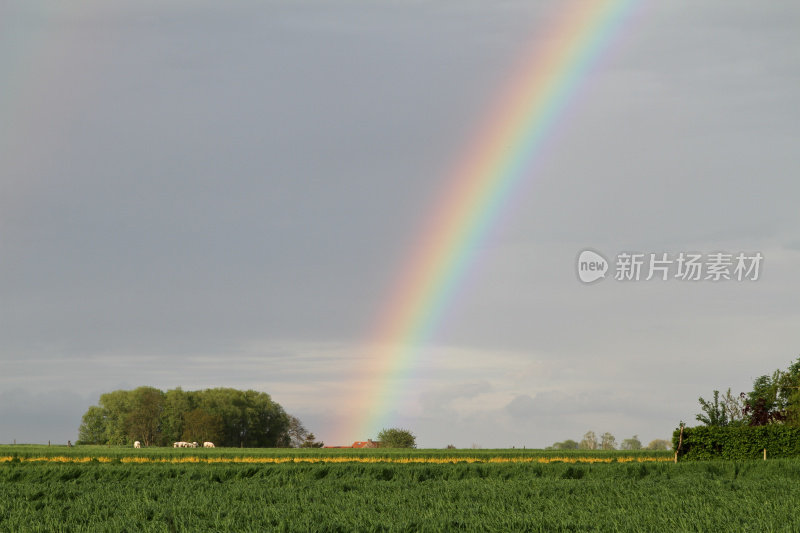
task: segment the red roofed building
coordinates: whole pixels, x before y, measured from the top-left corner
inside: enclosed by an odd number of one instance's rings
[[[353,443],[352,448],[378,448],[379,444],[378,442],[373,441],[369,438],[368,441],[357,441]]]
[[[352,445],[348,446],[325,446],[325,448],[379,448],[379,442],[373,441],[369,438],[368,441],[355,441]]]

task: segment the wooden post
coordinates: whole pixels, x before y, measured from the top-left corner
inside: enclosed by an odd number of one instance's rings
[[[674,462],[677,464],[678,460],[678,454],[680,449],[682,445],[682,438],[683,432],[685,425],[681,423],[680,428],[679,442],[675,452]]]
[[[763,450],[763,460],[766,461],[767,457],[767,452],[765,447]]]

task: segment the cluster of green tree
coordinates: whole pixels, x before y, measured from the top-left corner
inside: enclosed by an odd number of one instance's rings
[[[605,432],[598,438],[594,431],[588,431],[580,442],[569,439],[562,442],[557,442],[545,449],[552,450],[611,450],[618,449],[616,439],[611,433]],[[670,445],[669,441],[662,439],[653,439],[645,448],[636,434],[633,437],[623,440],[619,447],[620,450],[665,450],[669,449]]]
[[[185,391],[179,388],[164,392],[152,387],[140,387],[133,390],[119,390],[100,395],[99,405],[91,406],[83,416],[79,431],[79,444],[99,444],[124,445],[139,441],[146,446],[167,446],[176,441],[214,442],[216,446],[259,447],[316,446],[313,434],[308,433],[298,419],[287,414],[279,404],[273,401],[268,394],[251,390],[244,391],[228,388],[219,388],[196,391]]]
[[[376,440],[381,448],[416,448],[416,437],[410,430],[399,428],[384,428],[378,435]]]
[[[785,370],[777,370],[771,375],[761,375],[753,381],[753,389],[749,393],[732,394],[730,387],[723,396],[718,390],[713,390],[713,400],[698,399],[703,413],[697,415],[696,419],[707,426],[761,426],[778,423],[793,426],[800,426],[800,357]]]

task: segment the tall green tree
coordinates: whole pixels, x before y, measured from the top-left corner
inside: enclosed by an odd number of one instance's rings
[[[170,445],[175,442],[183,439],[184,416],[193,409],[189,394],[179,387],[168,391],[164,395],[161,424],[161,445]]]
[[[82,422],[79,428],[78,444],[102,444],[106,443],[106,431],[105,410],[98,406],[91,406],[82,418]]]
[[[163,406],[164,394],[161,390],[151,387],[139,387],[129,393],[129,401],[130,409],[124,418],[125,431],[129,441],[140,441],[146,446],[151,446],[160,443],[161,429],[161,422]]]
[[[126,429],[126,422],[132,409],[132,391],[118,390],[103,394],[100,397],[99,403],[104,412],[105,426],[105,441],[103,444],[120,445],[129,444],[138,439],[129,439]]]

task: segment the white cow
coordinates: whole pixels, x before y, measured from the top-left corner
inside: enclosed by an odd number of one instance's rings
[[[184,448],[191,447],[191,443],[186,442],[182,441],[178,441],[180,442],[175,442],[173,446],[175,448]]]
[[[135,441],[133,445],[135,449],[137,449],[141,448],[141,444],[140,441]]]
[[[190,447],[195,448],[199,447],[197,442],[192,442],[190,445]]]
[[[215,446],[213,442],[204,442],[203,445],[204,448],[214,448]]]

